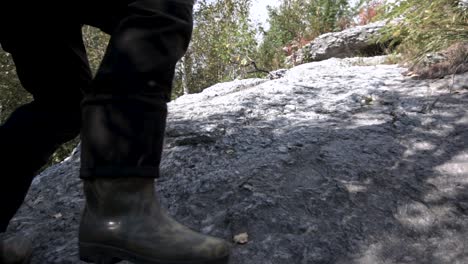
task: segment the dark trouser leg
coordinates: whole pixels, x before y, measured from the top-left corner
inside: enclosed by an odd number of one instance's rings
[[[16,29],[22,35],[16,35],[12,32],[2,35],[2,44],[5,49],[12,54],[18,74],[24,88],[33,95],[34,101],[17,109],[0,128],[0,164],[2,184],[0,186],[0,232],[5,230],[10,220],[22,203],[34,176],[41,167],[46,164],[51,155],[61,144],[74,138],[79,134],[81,123],[80,103],[82,99],[82,89],[89,85],[91,76],[81,37],[81,26],[73,25],[65,31],[53,31],[55,27],[49,26],[38,29]]]
[[[107,21],[103,22],[106,31],[111,32],[111,40],[105,56],[92,86],[92,92],[86,95],[83,104],[82,154],[81,177],[85,179],[97,177],[158,177],[158,170],[161,156],[166,117],[166,102],[170,99],[172,82],[176,63],[184,55],[190,40],[192,29],[192,16],[193,0],[138,0],[128,2],[128,6],[123,7],[122,17],[109,29]],[[94,26],[100,27],[98,18],[93,20],[98,22]]]
[[[165,213],[158,201],[154,186],[154,177],[158,177],[158,169],[161,156],[166,116],[166,103],[170,98],[172,80],[176,63],[186,50],[190,39],[192,27],[192,1],[176,0],[137,0],[130,3],[120,21],[113,30],[109,47],[106,55],[92,86],[92,93],[87,95],[83,102],[82,157],[81,176],[84,180],[84,188],[86,203],[80,225],[79,238],[80,259],[87,262],[116,264],[119,260],[128,260],[135,263],[227,264],[230,249],[228,243],[215,238],[197,233],[180,224]]]

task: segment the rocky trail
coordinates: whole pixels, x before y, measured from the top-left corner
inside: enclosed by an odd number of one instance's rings
[[[163,203],[175,218],[194,229],[230,240],[240,233],[248,233],[248,244],[235,244],[231,264],[377,264],[410,263],[459,264],[468,263],[468,73],[437,80],[417,80],[401,75],[406,69],[383,63],[384,57],[333,59],[300,65],[291,69],[277,80],[251,79],[215,85],[201,93],[181,97],[169,104],[170,115],[158,189]],[[32,263],[78,263],[77,228],[84,200],[78,175],[79,155],[79,149],[70,158],[44,172],[36,178],[22,208],[10,226],[10,232],[26,232],[35,237],[35,256]]]

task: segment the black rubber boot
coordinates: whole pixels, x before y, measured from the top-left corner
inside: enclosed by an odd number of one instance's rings
[[[14,236],[4,239],[2,234],[0,237],[0,264],[29,264],[31,260],[32,255],[32,251],[33,251],[31,242],[27,238],[20,236]]]
[[[79,240],[80,260],[102,264],[111,264],[126,260],[136,263],[151,264],[216,264],[227,263],[230,247],[228,243],[222,240],[197,233],[173,220],[161,207],[157,199],[154,188],[154,179],[138,178],[126,178],[122,179],[102,179],[84,180],[84,188],[86,199],[86,204],[80,225]]]

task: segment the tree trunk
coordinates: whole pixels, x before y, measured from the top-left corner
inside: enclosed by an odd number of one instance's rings
[[[183,93],[185,95],[189,94],[189,90],[187,80],[186,60],[186,59],[184,56],[181,60],[182,79],[182,83]]]

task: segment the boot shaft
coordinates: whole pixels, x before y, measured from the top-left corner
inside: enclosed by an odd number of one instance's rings
[[[124,216],[147,214],[154,209],[152,207],[160,205],[155,193],[154,179],[142,178],[116,178],[114,179],[100,179],[84,180],[84,191],[86,199],[86,209],[91,213],[97,216],[105,218],[116,218]]]

